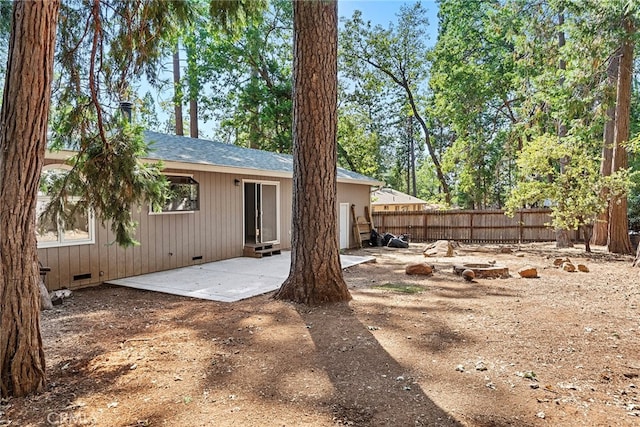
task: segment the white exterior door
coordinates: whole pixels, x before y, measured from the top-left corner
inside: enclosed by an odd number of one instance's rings
[[[339,208],[339,248],[342,249],[349,248],[349,215],[350,203],[340,203]]]

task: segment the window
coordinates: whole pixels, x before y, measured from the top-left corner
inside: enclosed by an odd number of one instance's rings
[[[38,248],[95,244],[95,219],[92,211],[85,208],[75,210],[80,197],[69,197],[65,203],[65,214],[66,222],[61,219],[56,222],[49,219],[43,220],[40,216],[52,199],[46,195],[49,190],[59,184],[59,180],[68,173],[69,166],[57,164],[44,165],[40,181],[36,209],[36,235]]]
[[[151,213],[189,212],[195,211],[199,210],[199,183],[191,177],[185,176],[168,176],[166,177],[170,184],[170,197],[160,211],[151,209]]]
[[[50,201],[50,197],[38,196],[36,211],[36,233],[38,248],[91,244],[95,243],[95,222],[93,214],[85,210],[78,210],[73,215],[73,219],[67,225],[61,222],[57,223],[50,220],[43,221],[40,217],[40,215]],[[67,212],[70,212],[78,198],[70,198],[67,203]]]

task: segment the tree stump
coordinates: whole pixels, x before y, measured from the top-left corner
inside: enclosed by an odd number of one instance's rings
[[[468,264],[457,265],[453,267],[454,273],[458,275],[462,275],[465,270],[470,270],[474,272],[476,278],[509,278],[510,276],[508,268],[504,266],[488,264],[482,264],[466,263]]]

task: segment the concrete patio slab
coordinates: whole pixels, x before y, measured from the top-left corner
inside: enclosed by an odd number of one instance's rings
[[[232,302],[273,291],[279,288],[288,275],[290,267],[290,251],[283,251],[282,254],[258,259],[243,257],[225,260],[136,276],[120,279],[106,281],[105,283],[196,298],[225,302]],[[376,260],[371,256],[366,257],[346,255],[340,255],[341,263],[343,269],[362,263]]]

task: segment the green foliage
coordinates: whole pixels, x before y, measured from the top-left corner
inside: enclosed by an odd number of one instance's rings
[[[607,65],[617,46],[614,27],[619,26],[619,22],[608,21],[602,13],[605,2],[588,2],[584,3],[552,1],[537,7],[526,1],[511,1],[505,8],[507,15],[514,20],[513,29],[509,36],[512,41],[517,58],[515,62],[516,82],[522,100],[517,110],[522,118],[522,125],[515,129],[523,138],[549,133],[560,134],[564,132],[595,140],[601,138],[604,112],[614,99],[606,81]],[[564,36],[564,44],[559,42],[559,35]]]
[[[70,220],[76,209],[93,209],[104,224],[109,223],[118,244],[129,247],[134,244],[135,223],[132,219],[131,210],[134,206],[147,201],[160,205],[166,198],[167,185],[160,172],[161,164],[142,164],[139,158],[146,155],[146,147],[140,128],[129,126],[119,114],[119,101],[132,99],[133,85],[143,74],[152,82],[157,79],[160,59],[165,55],[178,28],[193,17],[195,3],[189,2],[169,2],[154,0],[119,1],[114,0],[91,3],[74,0],[62,3],[59,19],[56,64],[58,78],[53,87],[53,105],[57,106],[51,116],[51,149],[75,149],[78,153],[71,161],[72,171],[56,184],[47,184],[52,199],[45,216]],[[72,196],[81,198],[71,209],[68,198]]]
[[[442,0],[440,4],[439,14],[440,22],[437,42],[430,56],[432,62],[431,75],[429,83],[433,93],[431,105],[432,116],[447,126],[454,136],[443,157],[443,171],[449,175],[455,184],[455,201],[458,206],[468,208],[500,207],[508,189],[509,181],[502,178],[511,174],[512,152],[509,147],[517,143],[509,133],[510,126],[519,121],[513,108],[517,94],[514,84],[514,50],[505,33],[508,26],[501,13],[501,4],[491,0]]]
[[[614,100],[615,88],[608,86],[607,67],[621,40],[620,25],[623,9],[621,1],[585,2],[548,1],[537,4],[523,0],[506,2],[504,12],[513,22],[508,34],[514,47],[516,85],[521,101],[515,110],[522,119],[514,129],[521,139],[528,142],[518,161],[521,181],[514,190],[509,203],[511,210],[526,203],[540,202],[544,198],[551,200],[554,213],[553,225],[559,228],[574,229],[582,225],[590,225],[614,195],[626,196],[633,174],[629,171],[619,171],[609,178],[599,177],[599,161],[605,112]],[[601,187],[609,190],[608,200],[599,195]]]
[[[209,5],[209,12],[214,24],[225,31],[232,33],[249,24],[267,7],[268,0],[210,0]]]
[[[406,141],[401,134],[403,121],[406,117],[404,111],[397,109],[402,105],[391,102],[385,95],[387,89],[368,82],[358,81],[352,88],[350,82],[342,81],[342,86],[339,91],[338,126],[338,161],[340,166],[380,179],[386,179],[389,172],[398,157],[406,157]],[[388,184],[406,192],[406,181],[403,187],[396,187],[388,180]],[[402,162],[402,175],[406,176],[406,163]]]
[[[219,138],[239,145],[279,152],[291,153],[292,147],[291,129],[292,123],[291,79],[293,26],[291,1],[276,0],[266,10],[264,2],[212,2],[212,10],[223,14],[183,32],[180,37],[187,53],[187,69],[183,84],[190,99],[198,99],[199,115],[206,119],[213,117],[219,120]],[[246,9],[236,11],[229,15],[219,10],[227,3]],[[232,28],[221,28],[220,25],[228,25],[231,18],[238,19]]]
[[[637,96],[634,96],[632,100],[631,122],[632,126],[631,133],[631,139],[627,145],[630,152],[629,165],[630,170],[636,171],[640,170],[640,103]],[[628,199],[628,217],[630,229],[640,231],[640,174],[634,174],[632,177],[632,186],[629,192]],[[634,91],[637,93],[637,87]]]
[[[4,39],[8,36],[10,31],[12,14],[13,6],[13,1],[9,0],[0,0],[0,33]]]
[[[599,161],[605,109],[612,103],[612,91],[606,82],[608,61],[619,44],[622,13],[638,13],[628,8],[632,3],[616,0],[598,2],[509,0],[505,2],[486,0],[442,0],[439,11],[440,23],[438,40],[430,56],[432,62],[430,85],[433,91],[432,116],[454,135],[443,156],[443,169],[455,184],[455,201],[462,207],[501,206],[507,193],[513,187],[508,204],[511,210],[522,206],[551,202],[554,212],[554,226],[571,228],[590,224],[607,203],[599,197],[599,188],[607,187],[614,194],[622,194],[628,189],[630,173],[622,172],[607,180],[599,178]]]
[[[372,177],[377,178],[381,178],[382,163],[380,152],[378,135],[371,131],[372,124],[365,111],[360,110],[356,107],[351,110],[344,108],[340,111],[337,134],[338,144],[338,165],[353,171]]]
[[[591,225],[595,222],[597,215],[608,207],[608,199],[625,195],[631,185],[631,177],[628,171],[621,171],[609,177],[602,177],[599,173],[599,158],[589,150],[589,144],[585,147],[584,142],[573,136],[569,136],[559,141],[557,136],[545,134],[533,139],[524,146],[517,163],[522,180],[512,192],[507,202],[508,215],[513,215],[517,209],[534,205],[549,205],[552,210],[552,226],[561,229],[574,230],[584,225]],[[607,198],[603,198],[601,191],[604,187],[609,190]]]
[[[436,174],[431,164],[425,161],[421,163],[416,173],[417,181],[417,197],[423,200],[434,203],[441,204],[443,201],[439,192],[439,186]]]
[[[636,231],[640,231],[640,183],[636,175],[633,180],[633,184],[628,197],[628,212],[629,228]]]
[[[118,103],[123,100],[135,100],[141,111],[141,123],[147,126],[157,126],[157,119],[150,111],[154,108],[149,95],[138,101],[133,96],[135,82],[144,75],[153,85],[159,81],[160,61],[171,51],[182,31],[200,34],[206,27],[203,17],[206,5],[203,1],[113,0],[91,3],[78,0],[63,3],[59,19],[57,65],[59,78],[54,87],[54,98],[58,107],[52,116],[52,148],[73,148],[79,152],[71,161],[73,168],[59,183],[46,185],[53,198],[45,213],[53,218],[64,218],[72,209],[67,209],[69,196],[79,196],[81,201],[74,205],[74,209],[92,208],[104,224],[109,222],[117,243],[124,246],[136,244],[134,236],[136,225],[131,216],[132,206],[148,201],[160,207],[168,197],[168,184],[161,174],[161,164],[143,164],[139,159],[148,152],[140,129],[125,123],[118,113]],[[215,22],[229,30],[240,27],[232,25],[246,22],[264,8],[265,1],[212,1],[209,6]],[[189,97],[197,97],[203,85],[197,55],[199,38],[195,36],[186,39],[185,45],[188,55],[187,82]]]
[[[500,139],[490,139],[485,142],[458,137],[448,149],[443,157],[443,169],[449,173],[455,183],[455,196],[454,200],[459,207],[466,209],[473,209],[493,207],[499,208],[502,204],[508,187],[506,182],[501,180],[502,174],[510,172],[509,158],[505,156],[504,147],[504,141]]]
[[[380,124],[386,127],[389,140],[380,137],[380,144],[387,167],[388,183],[397,188],[406,170],[407,187],[415,173],[415,162],[409,160],[420,155],[416,147],[425,146],[445,196],[449,197],[448,184],[440,165],[440,147],[434,146],[426,120],[423,116],[427,94],[426,80],[428,75],[427,48],[425,42],[427,25],[426,14],[420,3],[401,7],[396,23],[392,23],[386,28],[363,21],[361,12],[355,11],[351,19],[345,21],[339,38],[340,66],[341,75],[353,82],[343,87],[350,87],[351,93],[345,97],[347,101],[359,103],[364,99],[366,105],[385,106],[387,116],[381,116]],[[415,121],[415,126],[420,129],[421,137],[413,130],[407,130],[408,117]],[[418,143],[418,139],[422,139],[424,143]]]
[[[8,50],[8,43],[10,32],[13,2],[8,0],[0,0],[0,99],[2,99],[2,95],[4,88],[4,76],[6,72],[5,67],[6,67]]]
[[[157,113],[154,99],[151,93],[147,92],[140,100],[136,100],[135,106],[138,113],[133,121],[138,124],[143,128],[147,130],[160,131],[160,122]]]
[[[107,145],[96,135],[86,135],[86,139],[81,142],[84,149],[68,162],[73,167],[69,172],[61,175],[46,175],[40,186],[52,199],[43,214],[45,220],[57,222],[71,223],[77,210],[84,211],[91,209],[100,213],[103,227],[108,221],[115,236],[115,242],[122,246],[132,246],[138,244],[133,237],[137,224],[132,218],[132,207],[143,202],[148,202],[159,209],[169,197],[168,181],[161,175],[162,163],[145,163],[139,160],[147,155],[147,147],[144,140],[141,127],[133,127],[123,121],[111,131]],[[69,197],[80,197],[80,202],[68,203]]]

